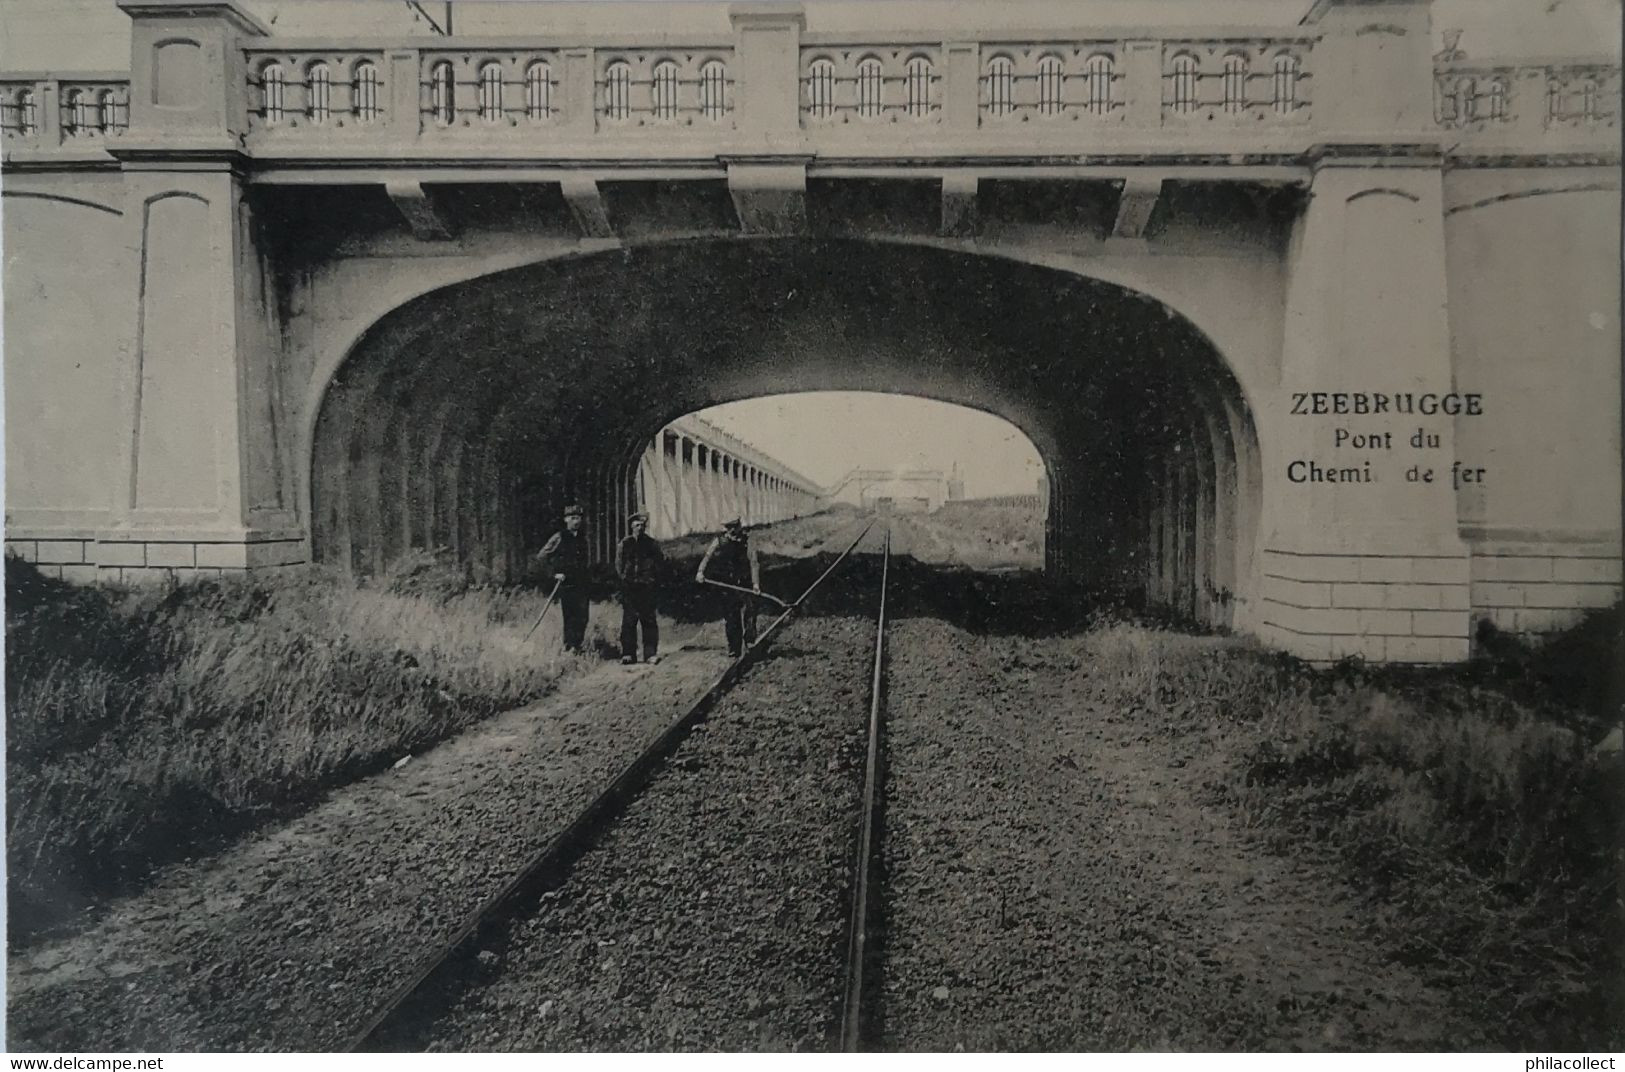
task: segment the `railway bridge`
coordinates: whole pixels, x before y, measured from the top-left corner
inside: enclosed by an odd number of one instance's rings
[[[1618,598],[1620,585],[1619,66],[1617,55],[1478,59],[1435,48],[1428,0],[1307,0],[1283,22],[1198,25],[1212,5],[1158,4],[1151,24],[1119,25],[1108,3],[459,5],[456,29],[383,19],[380,6],[306,8],[263,0],[118,0],[129,22],[127,70],[8,70],[2,76],[8,547],[72,576],[132,578],[329,561],[369,570],[403,547],[446,544],[500,576],[515,570],[566,496],[589,500],[601,532],[619,529],[641,460],[674,417],[732,399],[803,390],[874,390],[926,396],[994,412],[1021,427],[1043,454],[1048,474],[1047,568],[1253,634],[1307,658],[1439,662],[1467,656],[1474,617],[1531,633]]]

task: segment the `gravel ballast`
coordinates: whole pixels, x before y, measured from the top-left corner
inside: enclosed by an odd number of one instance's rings
[[[536,912],[486,940],[478,956],[488,974],[454,1000],[449,1012],[408,1044],[440,1050],[814,1050],[828,1048],[838,1017],[851,861],[854,848],[874,625],[859,618],[806,618],[793,622],[690,737],[558,890],[545,896]]]
[[[1107,711],[1089,701],[1087,667],[1076,638],[1033,639],[968,633],[941,620],[895,621],[890,630],[885,914],[880,1001],[882,1047],[907,1050],[1238,1049],[1454,1049],[1483,1047],[1485,1037],[1450,1013],[1447,993],[1377,955],[1360,928],[1370,915],[1331,870],[1271,855],[1241,832],[1234,815],[1204,792],[1204,782],[1221,775],[1198,729],[1156,724],[1148,714]]]

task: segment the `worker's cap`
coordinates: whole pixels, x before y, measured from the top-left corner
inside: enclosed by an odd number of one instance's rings
[[[566,506],[563,512],[563,517],[584,517],[584,512],[582,507],[576,504],[571,504]]]
[[[630,515],[627,522],[642,522],[646,524],[649,520],[649,516],[647,512],[641,511],[637,511]]]
[[[743,529],[742,521],[737,518],[724,521],[724,528],[727,530],[737,531]]]

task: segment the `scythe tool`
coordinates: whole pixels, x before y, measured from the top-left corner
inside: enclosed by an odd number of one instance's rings
[[[544,605],[536,621],[520,643],[524,644],[528,641],[540,625],[548,610],[553,604],[564,580],[558,579],[555,584]]]
[[[787,610],[793,605],[767,593],[715,580],[706,579],[705,583],[721,588],[759,597],[766,599]]]

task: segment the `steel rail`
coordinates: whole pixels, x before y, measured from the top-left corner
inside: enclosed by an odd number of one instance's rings
[[[883,753],[882,747],[886,613],[891,534],[888,527],[882,551],[882,574],[873,666],[859,842],[854,863],[853,893],[849,920],[844,994],[840,1031],[841,1052],[858,1052],[868,1028],[863,1003],[867,966],[872,953],[868,932],[875,919],[875,904],[873,866],[878,847],[879,821],[878,812]]]
[[[775,618],[738,659],[731,663],[690,709],[670,725],[499,890],[474,910],[451,936],[416,964],[408,977],[391,992],[344,1048],[346,1052],[363,1051],[418,993],[505,910],[523,901],[526,897],[562,885],[571,868],[646,785],[657,767],[674,752],[693,727],[703,721],[719,698],[738,680],[813,591],[843,562],[874,525],[873,519],[788,608]]]

